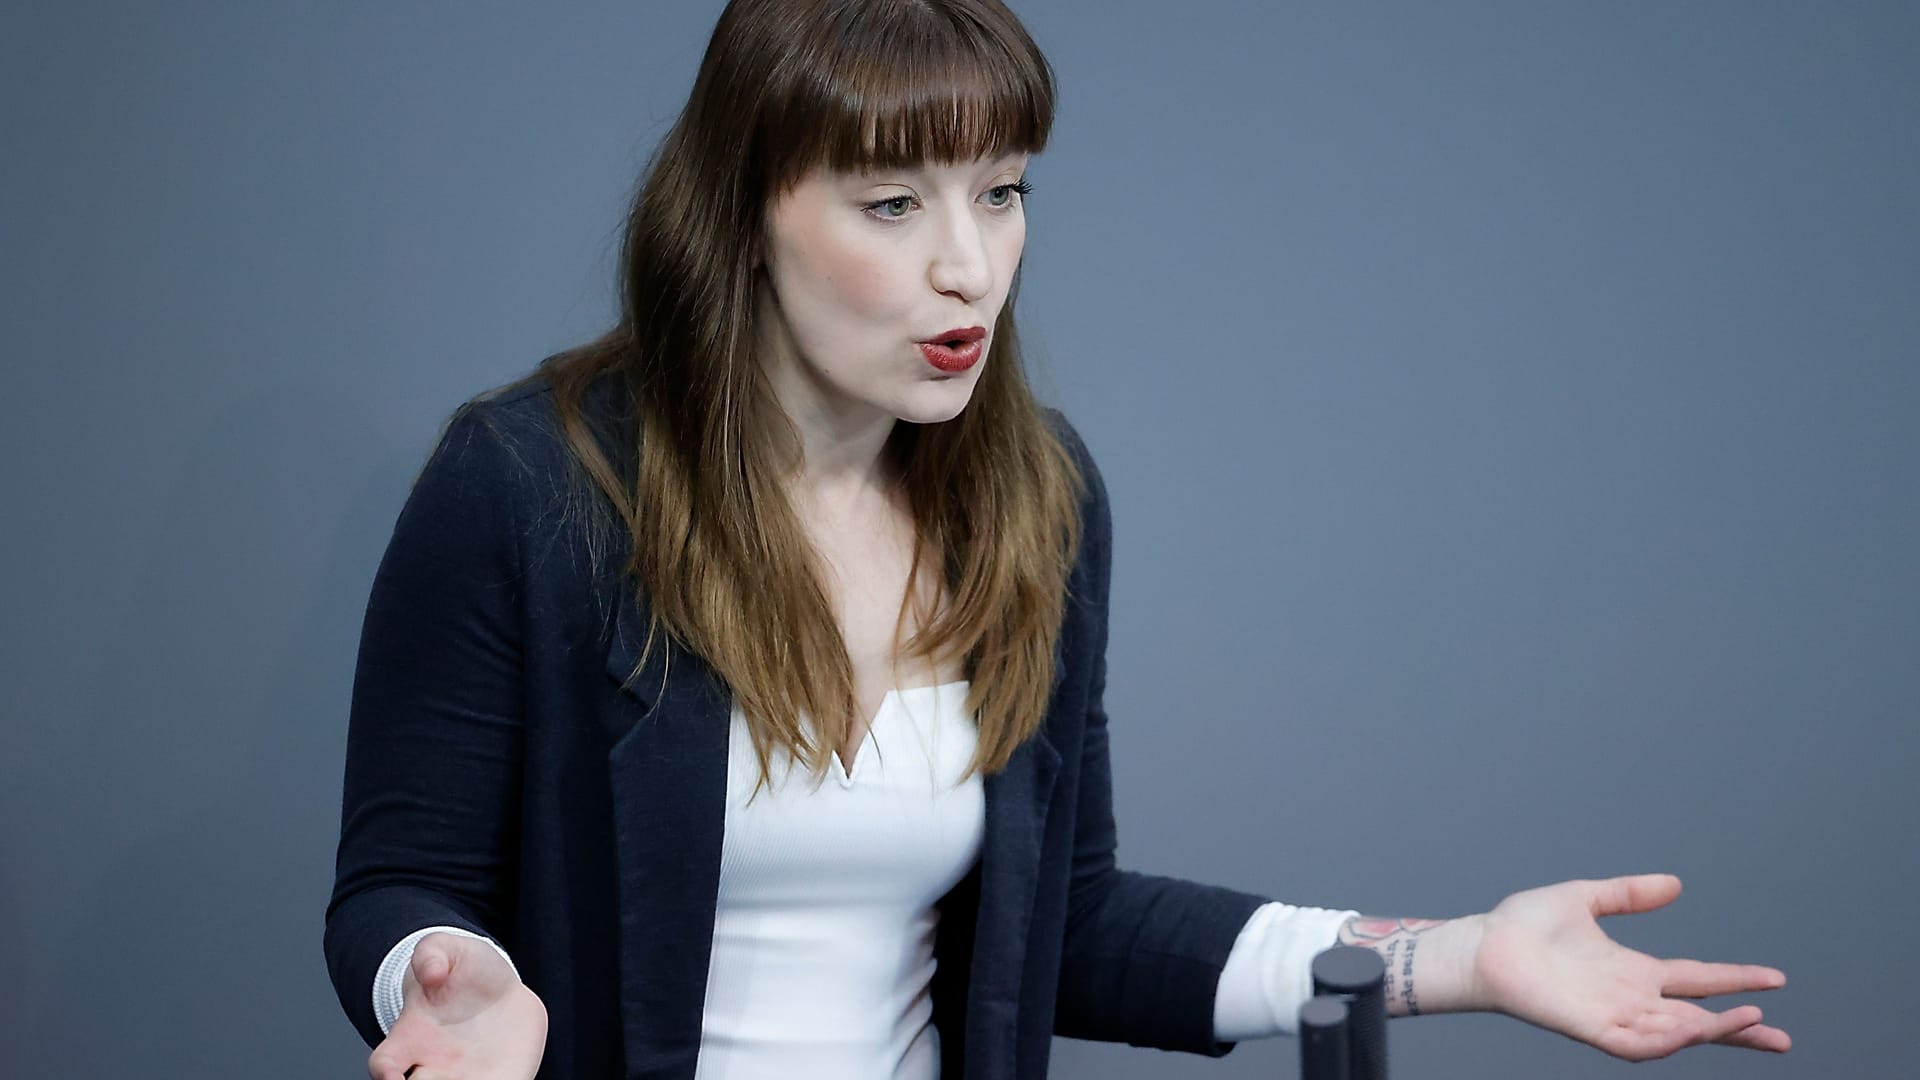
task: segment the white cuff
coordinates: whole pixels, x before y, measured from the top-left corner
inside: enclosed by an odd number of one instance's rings
[[[1358,916],[1358,911],[1295,906],[1275,901],[1259,907],[1240,932],[1223,969],[1216,993],[1214,1018],[1215,1038],[1223,1043],[1281,1035],[1298,1035],[1298,1010],[1312,997],[1311,963],[1318,954],[1336,944],[1339,929],[1348,919]]]
[[[383,1034],[388,1033],[400,1015],[404,1002],[404,976],[416,947],[425,936],[434,933],[445,933],[485,941],[496,950],[518,977],[519,973],[505,950],[490,938],[454,926],[431,926],[414,931],[395,945],[384,958],[376,974],[372,994],[374,1014]]]

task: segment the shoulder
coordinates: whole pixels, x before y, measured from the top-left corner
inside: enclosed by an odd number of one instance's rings
[[[1091,465],[1091,456],[1082,438],[1075,427],[1063,411],[1054,406],[1042,405],[1040,411],[1050,431],[1079,465],[1087,466]]]
[[[442,421],[436,439],[413,483],[411,501],[435,510],[443,520],[523,541],[565,524],[570,506],[582,496],[584,476],[575,462],[557,412],[555,388],[539,371],[462,400]]]
[[[1104,599],[1111,570],[1112,546],[1112,520],[1107,490],[1100,470],[1084,439],[1063,411],[1050,406],[1042,406],[1042,415],[1078,475],[1079,526],[1068,590],[1070,596]]]
[[[462,401],[443,417],[436,437],[414,482],[415,498],[437,491],[444,498],[458,497],[497,504],[509,493],[523,492],[526,479],[538,473],[553,444],[547,433],[557,429],[549,421],[551,393],[532,387],[518,387],[507,393],[486,392]]]
[[[434,457],[447,454],[469,458],[473,468],[491,471],[497,481],[531,482],[548,491],[564,491],[568,479],[579,480],[572,467],[574,459],[559,413],[556,388],[546,372],[544,365],[503,385],[485,390],[460,403],[443,422]],[[622,401],[620,380],[605,375],[587,387],[577,403],[578,415],[604,446],[605,434],[617,418],[629,414],[630,406]]]
[[[1042,405],[1041,412],[1049,428],[1073,464],[1081,480],[1081,507],[1083,520],[1095,530],[1103,531],[1109,527],[1108,493],[1101,473],[1091,451],[1075,426],[1061,409]]]
[[[552,385],[545,377],[535,374],[475,395],[458,404],[443,423],[440,443],[466,446],[476,441],[496,443],[507,448],[537,450],[540,444],[558,435],[558,426]]]

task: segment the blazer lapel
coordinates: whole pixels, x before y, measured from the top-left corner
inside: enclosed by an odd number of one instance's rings
[[[964,1061],[967,1080],[996,1080],[1017,1075],[1017,1019],[1029,928],[1038,878],[1046,813],[1062,757],[1042,730],[1014,751],[1005,769],[984,779],[985,823],[981,854],[979,899],[968,980]]]
[[[633,1080],[692,1080],[698,1053],[718,887],[725,806],[729,701],[705,663],[661,638],[656,639],[645,670],[624,691],[634,721],[608,752],[617,860],[621,1013],[626,1076]],[[630,596],[622,600],[605,667],[611,679],[623,682],[633,671],[645,633],[645,615]]]
[[[717,900],[726,803],[729,697],[701,659],[658,638],[639,677],[628,683],[644,642],[646,614],[629,596],[620,602],[605,665],[608,676],[621,684],[631,721],[608,754],[617,859],[621,1012],[627,1077],[631,1080],[692,1080],[697,1062]],[[967,1078],[999,1078],[1016,1075],[1016,1018],[1047,809],[1062,758],[1043,730],[1015,751],[1005,769],[983,779],[985,817],[964,1037]]]

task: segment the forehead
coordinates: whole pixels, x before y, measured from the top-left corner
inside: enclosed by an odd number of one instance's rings
[[[1040,152],[1046,145],[1052,114],[1051,82],[1044,70],[1023,74],[984,60],[976,63],[904,67],[896,63],[862,68],[848,74],[805,84],[806,92],[780,102],[763,117],[757,155],[772,195],[819,173],[842,176],[995,167],[1010,157]]]

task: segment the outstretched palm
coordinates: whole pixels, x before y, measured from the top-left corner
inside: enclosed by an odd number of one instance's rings
[[[1486,915],[1474,970],[1481,997],[1496,1009],[1632,1061],[1661,1058],[1687,1046],[1708,1042],[1784,1053],[1792,1044],[1785,1031],[1760,1023],[1762,1011],[1745,1004],[1717,1014],[1685,999],[1776,988],[1785,984],[1785,974],[1770,967],[1655,958],[1612,942],[1596,921],[1602,916],[1650,911],[1668,904],[1680,894],[1681,882],[1673,875],[1649,874],[1595,881],[1568,881],[1511,894]]]

